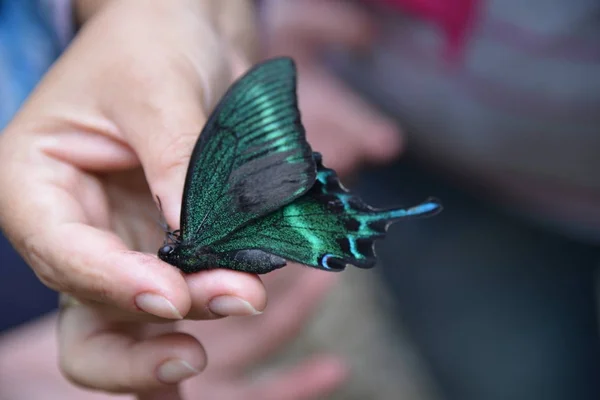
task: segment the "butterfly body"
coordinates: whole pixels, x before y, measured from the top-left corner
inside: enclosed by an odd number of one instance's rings
[[[348,264],[368,269],[375,265],[374,240],[384,236],[389,224],[402,218],[433,214],[441,211],[441,205],[433,199],[408,209],[377,210],[367,205],[341,185],[334,171],[323,166],[321,154],[312,152],[307,142],[297,106],[295,67],[290,58],[278,58],[256,66],[233,85],[210,117],[193,151],[184,190],[180,233],[171,233],[158,253],[158,257],[188,273],[213,268],[225,268],[255,273],[266,273],[285,265],[287,260],[329,271],[342,271]]]
[[[190,273],[208,269],[223,268],[256,273],[266,273],[278,268],[285,266],[286,262],[284,259],[257,249],[238,250],[227,252],[217,252],[209,248],[202,248],[198,249],[193,246],[182,244],[166,244],[159,252],[159,257],[162,253],[161,259],[166,262],[177,267],[185,273]]]

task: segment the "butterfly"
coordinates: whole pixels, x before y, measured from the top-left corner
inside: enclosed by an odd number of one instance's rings
[[[442,210],[439,201],[431,198],[413,208],[380,210],[370,207],[342,186],[334,170],[324,167],[320,154],[312,151],[306,139],[297,103],[295,63],[291,58],[281,57],[265,61],[255,66],[232,85],[213,111],[202,131],[192,153],[185,181],[179,230],[168,232],[164,243],[158,251],[158,258],[188,273],[214,268],[224,268],[261,274],[283,267],[288,260],[327,271],[342,271],[350,264],[362,269],[375,266],[374,239],[383,238],[390,223],[407,217],[432,215]]]

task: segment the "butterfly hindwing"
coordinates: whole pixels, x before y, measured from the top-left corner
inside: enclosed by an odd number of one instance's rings
[[[334,171],[323,166],[320,155],[314,153],[317,164],[317,178],[315,184],[308,193],[282,208],[266,216],[253,221],[233,233],[225,240],[215,243],[211,247],[219,264],[228,264],[233,268],[258,273],[264,273],[283,266],[280,258],[294,261],[320,269],[340,271],[350,264],[362,268],[372,268],[376,261],[373,249],[374,240],[384,236],[389,224],[401,218],[433,214],[441,210],[440,204],[432,199],[412,208],[406,209],[377,210],[370,207],[342,187]],[[252,248],[259,253],[250,258],[245,252]],[[268,255],[277,256],[269,260]]]
[[[308,191],[316,179],[316,169],[311,150],[306,140],[297,104],[295,66],[291,58],[276,58],[255,66],[231,87],[217,106],[205,126],[193,151],[186,179],[183,198],[181,220],[181,241],[201,247],[224,238],[236,229],[254,219],[280,208]]]

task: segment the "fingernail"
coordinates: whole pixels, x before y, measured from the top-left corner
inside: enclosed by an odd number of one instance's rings
[[[157,377],[161,382],[169,384],[177,383],[187,378],[189,378],[200,373],[201,371],[191,366],[188,362],[178,359],[172,359],[161,364],[158,368],[157,373]]]
[[[143,293],[135,297],[135,303],[139,308],[148,313],[162,318],[173,319],[182,319],[183,317],[171,302],[164,297],[153,293]]]
[[[213,298],[209,303],[208,307],[211,312],[223,316],[242,316],[257,315],[262,313],[254,308],[250,303],[242,299],[232,296],[224,295]]]

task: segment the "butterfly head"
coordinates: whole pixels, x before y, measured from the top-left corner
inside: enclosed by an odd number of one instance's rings
[[[180,243],[172,243],[166,242],[158,251],[158,258],[163,261],[180,269],[185,272],[191,272],[199,263],[198,256],[194,256],[194,249]]]
[[[203,269],[214,268],[218,261],[208,248],[199,248],[192,243],[188,243],[183,240],[179,231],[172,232],[167,232],[165,240],[163,244],[159,249],[157,254],[159,259],[169,264],[178,268],[185,273],[196,272]]]
[[[177,251],[181,244],[180,230],[172,231],[166,232],[165,240],[162,247],[158,251],[158,258],[172,265],[177,265],[180,251]]]
[[[175,251],[175,246],[170,244],[165,244],[164,246],[160,248],[158,254],[159,258],[163,260],[163,261],[167,261],[164,259],[168,259],[171,254]]]

